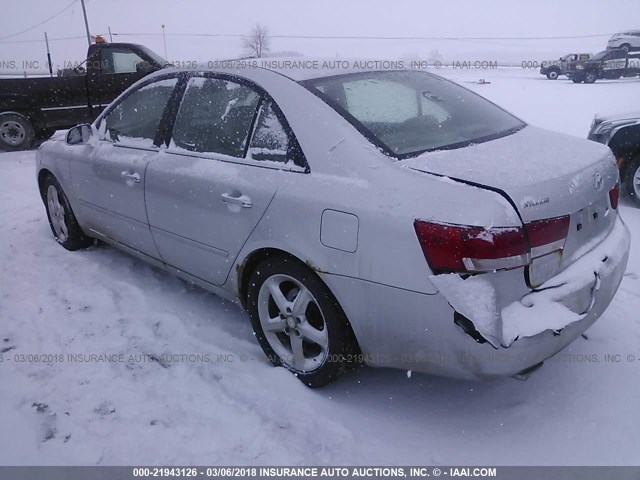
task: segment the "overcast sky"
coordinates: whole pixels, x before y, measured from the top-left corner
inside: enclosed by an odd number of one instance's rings
[[[324,0],[310,1],[288,0],[86,0],[91,33],[108,35],[108,26],[115,34],[149,33],[153,36],[117,35],[113,40],[142,43],[164,56],[161,25],[166,24],[168,56],[170,60],[204,60],[239,57],[242,53],[240,38],[202,38],[171,36],[186,33],[246,34],[257,21],[267,26],[272,35],[354,36],[501,37],[549,37],[606,34],[632,29],[640,29],[640,0]],[[391,58],[416,57],[426,58],[435,49],[447,59],[472,60],[530,60],[555,57],[573,50],[595,52],[605,48],[607,36],[594,38],[557,40],[420,40],[416,41],[376,40],[272,39],[271,51],[295,51],[309,56]],[[0,61],[45,58],[44,31],[48,31],[54,63],[85,58],[86,38],[55,40],[61,38],[85,35],[80,1],[59,16],[28,32],[2,40],[3,38],[33,26],[63,9],[72,0],[20,0],[0,16]]]

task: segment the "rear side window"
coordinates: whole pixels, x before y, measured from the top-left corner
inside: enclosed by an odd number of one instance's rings
[[[101,121],[100,128],[105,140],[132,146],[149,147],[153,146],[159,124],[168,101],[178,80],[173,78],[157,81],[147,85],[135,91],[126,97]]]
[[[291,158],[291,141],[289,135],[280,120],[272,102],[266,102],[261,106],[256,125],[256,127],[250,145],[248,158],[260,161],[269,161],[285,163]]]
[[[174,126],[172,144],[176,147],[196,152],[222,154],[240,158],[244,157],[249,136],[261,97],[258,92],[247,86],[223,79],[195,77],[189,80]]]

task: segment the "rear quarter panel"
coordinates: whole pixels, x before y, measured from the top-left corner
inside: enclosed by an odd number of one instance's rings
[[[428,279],[431,274],[414,231],[413,223],[417,218],[465,225],[506,226],[521,225],[518,216],[509,203],[497,193],[406,168],[377,149],[349,123],[324,102],[302,86],[282,75],[254,68],[246,75],[269,92],[285,115],[310,165],[310,173],[301,175],[283,172],[287,177],[286,185],[281,186],[264,216],[243,247],[227,281],[230,289],[237,291],[237,271],[247,257],[259,248],[277,248],[292,254],[318,271],[355,278],[424,293],[438,292]],[[358,217],[357,248],[353,253],[326,246],[321,241],[322,214],[327,208]]]
[[[413,225],[415,219],[435,220],[454,224],[511,226],[520,224],[514,210],[499,194],[464,184],[417,172],[401,167],[386,157],[387,166],[351,177],[314,172],[304,175],[282,173],[289,176],[286,184],[276,194],[267,212],[246,243],[237,260],[239,264],[254,251],[263,248],[277,248],[290,253],[320,272],[355,278],[418,292],[434,294],[437,290],[428,279],[431,273],[418,241]],[[352,252],[326,246],[321,240],[322,215],[325,210],[334,210],[356,216],[358,225],[356,250]],[[363,165],[367,165],[366,155],[361,151]],[[236,277],[230,280],[235,285]]]

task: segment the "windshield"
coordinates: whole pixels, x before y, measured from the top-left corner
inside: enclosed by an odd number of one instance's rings
[[[523,122],[480,96],[454,83],[433,75],[416,71],[377,71],[334,76],[305,81],[304,85],[319,96],[349,121],[374,143],[393,156],[404,158],[431,150],[456,148],[505,136],[525,126]]]
[[[592,57],[590,58],[593,60],[599,60],[604,58],[609,52],[607,51],[602,51],[598,53],[597,53]]]
[[[169,65],[169,62],[153,51],[146,47],[140,45],[140,49],[155,62],[160,66],[163,67]]]

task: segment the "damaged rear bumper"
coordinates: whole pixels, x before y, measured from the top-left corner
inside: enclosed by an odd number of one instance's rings
[[[429,295],[328,275],[326,280],[334,292],[351,292],[348,298],[338,298],[350,319],[360,345],[365,363],[373,366],[398,368],[460,378],[477,379],[514,375],[551,357],[577,338],[599,318],[613,299],[625,272],[630,246],[630,232],[619,217],[611,231],[602,242],[563,271],[533,291],[526,285],[522,268],[463,278],[457,275],[439,275],[431,278],[441,293]],[[473,335],[458,321],[461,316],[469,321],[478,335]]]

